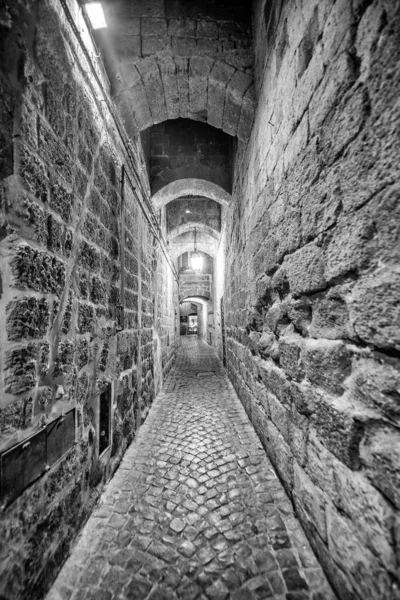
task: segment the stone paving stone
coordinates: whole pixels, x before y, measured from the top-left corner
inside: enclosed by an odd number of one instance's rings
[[[266,598],[277,600],[335,600],[334,595],[293,512],[292,506],[246,415],[243,408],[212,349],[203,342],[191,338],[181,340],[182,347],[162,391],[155,401],[146,421],[126,453],[121,464],[80,536],[73,551],[48,595],[46,600],[81,600],[85,599],[142,600],[258,600]]]

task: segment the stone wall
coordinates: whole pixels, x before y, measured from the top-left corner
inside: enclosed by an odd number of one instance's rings
[[[197,55],[218,57],[231,65],[251,69],[252,63],[251,16],[251,3],[245,4],[228,2],[172,0],[160,2],[143,2],[139,0],[104,2],[107,21],[111,26],[113,48],[125,55],[137,58],[145,58],[157,55],[176,55],[186,57]],[[122,21],[124,25],[124,32],[120,31]]]
[[[168,233],[177,226],[189,223],[201,223],[218,231],[221,231],[221,205],[214,201],[206,198],[194,196],[189,196],[178,199],[171,202],[166,206],[166,224]]]
[[[190,297],[195,297],[200,296],[209,299],[211,295],[213,283],[212,280],[213,279],[212,275],[195,273],[194,271],[190,273],[180,273],[179,278],[179,292],[181,300]]]
[[[400,19],[398,2],[348,0],[255,2],[257,109],[255,124],[247,150],[238,160],[235,175],[234,202],[227,233],[225,299],[229,374],[295,506],[309,537],[341,600],[373,598],[379,600],[399,597],[400,436],[399,432],[400,334],[398,321],[399,273],[399,112]]]
[[[0,594],[8,598],[42,598],[76,534],[93,507],[103,483],[110,477],[146,415],[161,378],[154,375],[155,363],[168,371],[175,348],[175,317],[172,303],[174,286],[170,272],[125,177],[122,220],[121,168],[127,158],[111,117],[58,2],[44,0],[38,3],[10,2],[0,9],[2,71],[0,77],[1,94],[0,165],[2,180],[0,191],[0,282],[0,363],[4,365],[0,377],[0,421],[2,453],[30,436],[49,429],[51,423],[62,424],[64,415],[73,414],[66,452],[11,504],[4,497],[0,525]],[[100,418],[99,395],[105,384],[111,386],[111,432],[108,449],[99,456]],[[133,139],[132,150],[136,164],[141,162],[141,145]],[[118,329],[120,304],[125,305],[124,329]],[[121,256],[124,252],[124,292],[121,298]],[[127,167],[128,174],[140,190],[139,178]],[[26,465],[36,458],[28,451]],[[77,5],[70,3],[76,17]],[[101,78],[101,67],[95,64]]]

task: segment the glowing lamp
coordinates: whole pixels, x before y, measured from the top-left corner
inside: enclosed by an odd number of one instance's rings
[[[200,271],[202,270],[203,262],[203,258],[198,252],[194,252],[196,253],[191,254],[191,265],[193,270],[196,271]]]
[[[87,2],[85,5],[85,9],[88,17],[90,21],[91,26],[94,30],[104,28],[108,27],[107,26],[102,6],[100,2]]]
[[[191,263],[191,266],[194,271],[200,272],[202,269],[203,262],[203,258],[197,250],[196,245],[196,233],[197,235],[196,228],[194,230],[194,251],[191,255],[190,259]]]

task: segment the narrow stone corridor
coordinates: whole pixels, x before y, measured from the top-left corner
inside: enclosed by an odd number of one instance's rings
[[[330,600],[335,598],[296,518],[291,504],[248,418],[213,349],[204,342],[193,337],[182,338],[177,360],[145,423],[140,430],[83,531],[55,583],[47,596],[47,600],[175,599],[192,600],[197,598],[251,600],[268,598],[294,600]]]

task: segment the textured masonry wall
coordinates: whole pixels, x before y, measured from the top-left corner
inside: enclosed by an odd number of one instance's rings
[[[186,57],[197,55],[216,56],[234,66],[251,70],[252,65],[251,14],[251,4],[196,1],[187,2],[186,0],[144,3],[140,0],[127,1],[122,0],[104,3],[107,20],[113,33],[113,23],[119,29],[121,20],[125,25],[125,32],[116,31],[112,37],[113,47],[122,54],[142,58],[157,55],[180,55]]]
[[[175,315],[172,304],[166,304],[175,292],[172,277],[128,185],[125,185],[125,330],[116,332],[116,308],[120,301],[121,251],[121,165],[124,160],[121,143],[104,106],[92,93],[86,63],[57,2],[48,0],[37,3],[10,2],[0,10],[2,71],[0,76],[1,96],[0,162],[1,178],[0,254],[1,258],[0,320],[3,325],[0,334],[0,415],[1,451],[14,445],[70,409],[76,407],[76,443],[62,459],[7,508],[0,515],[0,594],[10,598],[41,598],[98,496],[102,484],[110,477],[146,415],[164,372],[168,370],[174,354]],[[113,384],[112,446],[100,459],[98,455],[98,393],[104,382]],[[140,146],[133,142],[133,151],[140,162]]]
[[[211,297],[213,281],[212,283],[213,275],[199,274],[193,272],[189,274],[181,273],[179,276],[180,287],[179,285],[180,298],[184,299],[188,297],[196,297],[198,296],[207,298],[207,299]]]
[[[214,201],[206,198],[193,196],[178,199],[171,202],[166,206],[166,212],[167,232],[170,233],[175,227],[189,223],[201,223],[216,230],[218,233],[221,229],[221,205]]]
[[[398,2],[349,0],[296,2],[257,2],[254,21],[256,28],[256,73],[259,101],[253,132],[246,152],[238,159],[234,188],[235,203],[228,226],[226,257],[225,299],[229,374],[290,496],[324,567],[342,600],[399,598],[400,435],[399,430],[400,339],[399,318],[399,140],[397,128],[399,117],[400,14]]]

